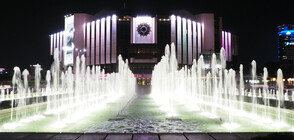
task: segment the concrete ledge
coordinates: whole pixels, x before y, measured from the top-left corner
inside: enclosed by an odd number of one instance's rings
[[[294,140],[294,133],[288,132],[263,132],[229,133],[157,133],[138,133],[134,134],[130,133],[6,133],[0,132],[0,140],[55,140],[59,139],[66,140],[252,140],[270,140],[274,139],[287,140]]]

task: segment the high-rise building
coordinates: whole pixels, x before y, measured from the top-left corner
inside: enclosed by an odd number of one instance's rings
[[[294,60],[294,25],[288,25],[284,24],[277,27],[278,29],[278,59],[281,61]]]
[[[56,50],[59,50],[59,55],[63,65],[66,67],[74,64],[76,56],[86,55],[86,65],[100,65],[108,72],[115,71],[117,64],[117,57],[120,53],[126,61],[127,58],[131,69],[135,74],[151,73],[155,64],[160,61],[161,57],[164,53],[166,44],[174,43],[176,47],[176,54],[179,66],[188,65],[192,65],[193,59],[198,59],[201,54],[206,54],[219,53],[221,47],[224,47],[226,51],[226,58],[228,62],[232,62],[237,54],[237,39],[235,35],[222,29],[222,17],[216,17],[211,13],[205,13],[194,15],[185,10],[166,12],[165,14],[161,13],[141,13],[127,9],[119,11],[111,11],[103,10],[94,15],[79,13],[65,16],[65,22],[64,31],[56,33],[50,35],[50,52],[52,56]]]

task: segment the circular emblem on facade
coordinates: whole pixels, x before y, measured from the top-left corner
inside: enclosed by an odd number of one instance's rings
[[[150,33],[151,29],[150,25],[146,23],[142,23],[137,26],[137,31],[139,35],[144,37],[145,36],[146,36]]]

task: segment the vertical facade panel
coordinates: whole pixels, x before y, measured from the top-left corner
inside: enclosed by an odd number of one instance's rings
[[[54,40],[53,38],[54,41],[53,42],[54,45],[53,46],[54,49],[53,50],[53,55],[54,55],[56,48],[57,44],[56,46],[56,32],[53,36]]]
[[[205,32],[204,25],[202,22],[201,27],[201,54],[203,52],[204,54],[205,50],[205,44],[206,46],[205,42],[206,38],[205,37]]]
[[[222,31],[222,46],[225,50],[225,48],[224,41],[225,43],[224,38],[224,31]]]
[[[187,23],[188,29],[187,27],[188,31],[187,29],[188,35],[188,65],[192,65],[192,61],[193,57],[192,59],[193,52],[192,47],[192,25],[191,20],[188,20]]]
[[[111,22],[110,18],[111,19],[109,15],[106,19],[106,64],[110,64],[111,62],[110,60],[111,54],[110,50],[111,52],[111,48],[110,44],[111,46],[110,37],[111,37],[110,34],[110,27],[111,23],[109,22]]]
[[[101,47],[100,52],[101,50],[100,55],[100,60],[101,64],[105,64],[105,18],[102,18],[101,21],[101,35],[100,33],[101,40],[100,38],[101,43]]]
[[[112,50],[111,57],[111,63],[116,63],[117,61],[117,17],[118,16],[114,15],[112,17],[112,40],[111,38],[112,42],[112,46],[111,44],[112,47],[111,52]]]
[[[97,20],[96,23],[96,63],[94,64],[100,64],[100,20]]]
[[[94,20],[91,24],[91,64],[89,65],[94,65],[95,63],[95,55],[96,57],[95,52],[95,22]]]
[[[177,19],[177,59],[179,64],[182,64],[182,34],[181,36],[182,32],[181,30],[182,28],[181,21],[182,21],[181,17],[178,16]]]
[[[50,55],[53,55],[53,35],[50,35]]]
[[[64,40],[63,36],[64,36],[63,32],[60,32],[60,36],[59,45],[59,58],[62,63],[63,60],[63,56],[62,58],[63,54],[63,38]]]
[[[225,34],[225,51],[226,57],[226,61],[228,61],[228,35],[226,31]]]
[[[154,31],[155,31],[153,34],[153,39],[152,37],[153,42],[152,40],[153,43],[157,43],[157,19],[156,18],[152,18],[152,22],[153,21],[151,25],[154,27]]]
[[[231,34],[229,31],[228,36],[228,61],[231,61]]]
[[[61,52],[60,51],[60,41],[59,43],[60,39],[60,33],[58,32],[56,36],[56,49],[58,49],[60,55]]]
[[[193,30],[192,36],[193,34],[193,44],[192,42],[193,46],[193,59],[197,59],[196,60],[198,59],[197,54],[197,39],[196,26],[196,22],[195,21],[191,22],[193,23],[192,26],[193,24],[192,28],[193,26],[192,30]]]
[[[171,20],[170,19],[171,23],[171,43],[175,43],[176,45],[176,18],[173,14],[170,18]]]
[[[90,55],[91,52],[90,43],[90,30],[91,32],[90,27],[91,24],[89,23],[87,23],[86,32],[86,65],[90,65],[90,60],[91,62],[90,57],[91,53]]]
[[[199,23],[197,23],[197,27],[198,39],[197,38],[198,42],[198,50],[197,48],[198,56],[197,55],[198,59],[200,55],[202,50],[202,43],[201,45],[202,41],[201,42],[202,38],[201,27],[201,24]]]
[[[187,57],[188,59],[187,53],[188,49],[187,48],[187,21],[184,17],[182,20],[182,33],[183,31],[182,36],[183,41],[182,39],[183,45],[183,54],[182,52],[183,56],[183,64],[187,64]]]

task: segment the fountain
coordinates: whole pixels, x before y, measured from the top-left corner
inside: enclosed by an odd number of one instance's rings
[[[11,102],[10,115],[10,121],[6,120],[2,127],[2,128],[7,130],[14,129],[27,123],[33,122],[44,119],[47,117],[55,118],[53,123],[48,124],[49,127],[62,129],[69,124],[75,123],[92,112],[114,101],[119,102],[119,106],[117,108],[117,114],[127,102],[131,99],[135,92],[135,79],[132,73],[128,67],[128,63],[123,61],[121,56],[118,56],[118,73],[113,73],[105,74],[104,70],[98,66],[86,67],[85,62],[85,58],[82,54],[81,58],[77,57],[75,67],[76,71],[74,75],[70,66],[66,71],[61,71],[60,68],[59,54],[57,49],[54,55],[54,61],[50,70],[46,71],[46,86],[44,90],[40,83],[42,66],[38,64],[34,65],[35,69],[35,87],[31,94],[28,84],[28,78],[29,72],[26,70],[23,71],[23,82],[21,78],[21,72],[19,67],[15,67],[12,82],[13,86],[13,90],[9,93],[5,95],[1,91],[1,101]]]
[[[70,66],[65,71],[60,70],[59,52],[54,54],[54,61],[50,70],[46,70],[45,82],[41,82],[41,65],[35,65],[34,88],[29,86],[29,73],[26,69],[21,72],[20,67],[15,67],[12,81],[13,89],[10,93],[1,89],[0,101],[9,103],[11,108],[0,110],[0,131],[11,132],[79,132],[127,132],[131,133],[184,132],[233,132],[268,131],[294,131],[294,111],[285,108],[286,103],[293,102],[294,96],[284,92],[283,77],[280,68],[277,73],[277,89],[270,89],[268,85],[268,72],[266,68],[263,69],[262,84],[257,84],[258,76],[256,62],[252,60],[251,77],[250,84],[246,86],[242,63],[239,67],[239,71],[226,68],[226,58],[224,49],[220,49],[220,56],[212,53],[210,61],[211,67],[207,67],[205,57],[200,55],[198,60],[193,60],[192,66],[184,66],[179,70],[176,57],[175,44],[165,46],[165,54],[161,60],[154,68],[152,76],[151,94],[135,95],[135,79],[128,66],[128,59],[124,62],[121,56],[118,57],[118,73],[106,73],[101,66],[86,66],[85,56],[77,57],[74,69]]]
[[[223,47],[220,52],[221,67],[218,69],[216,62],[216,55],[212,53],[211,64],[211,69],[205,69],[204,66],[203,56],[201,54],[196,64],[196,60],[193,61],[193,65],[189,69],[185,66],[179,70],[177,70],[177,65],[173,62],[175,57],[175,47],[172,42],[171,49],[167,44],[165,54],[162,59],[154,68],[152,75],[152,95],[155,100],[160,100],[160,106],[169,106],[165,108],[168,116],[172,115],[177,116],[175,104],[184,104],[189,106],[189,109],[193,108],[196,113],[201,114],[212,119],[219,119],[224,121],[221,126],[230,131],[242,127],[240,122],[237,118],[241,117],[251,119],[255,121],[257,120],[261,123],[270,123],[274,118],[280,127],[287,127],[285,117],[285,109],[283,107],[283,103],[285,99],[284,94],[282,72],[279,68],[278,72],[278,76],[277,80],[278,90],[271,94],[276,94],[277,107],[271,107],[269,93],[267,82],[268,73],[266,68],[264,68],[263,82],[264,82],[262,91],[256,84],[257,79],[256,68],[256,62],[253,60],[251,64],[252,66],[251,72],[252,76],[252,82],[249,94],[246,94],[243,75],[243,65],[240,65],[239,74],[239,85],[238,87],[236,72],[232,69],[227,70],[225,63],[225,53]],[[276,115],[272,114],[273,110],[276,110]],[[294,120],[288,120],[291,124]]]

